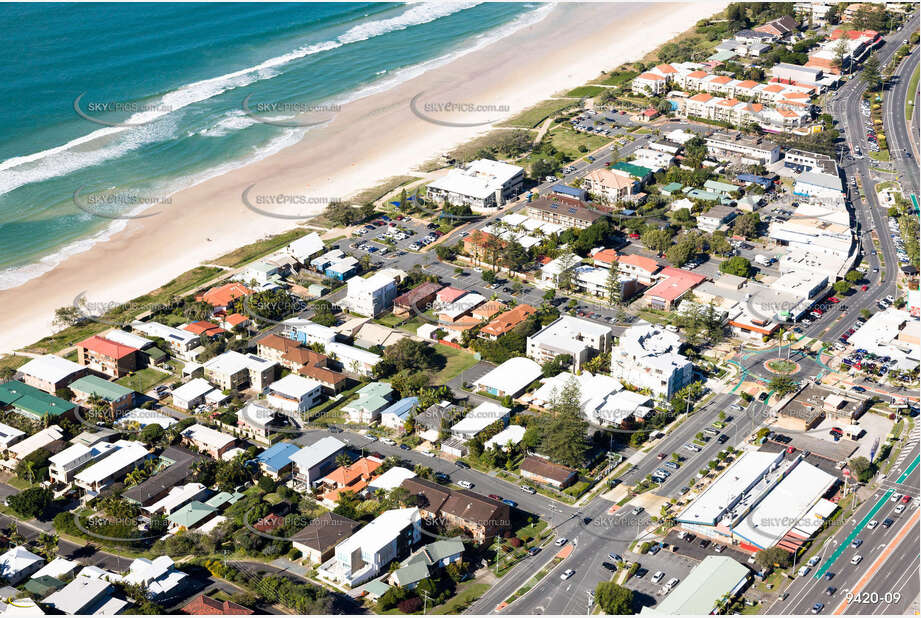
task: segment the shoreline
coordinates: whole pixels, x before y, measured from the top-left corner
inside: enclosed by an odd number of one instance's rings
[[[346,103],[329,124],[312,129],[297,143],[274,154],[173,194],[171,205],[159,215],[130,221],[121,229],[83,253],[73,254],[49,271],[14,288],[0,291],[0,299],[17,309],[0,318],[0,351],[9,352],[33,343],[52,333],[51,321],[56,308],[68,305],[82,292],[91,303],[123,303],[146,293],[183,273],[246,244],[309,222],[306,210],[281,218],[261,216],[245,205],[241,197],[248,188],[256,196],[299,195],[317,201],[311,212],[319,215],[326,202],[352,195],[389,177],[414,173],[419,165],[492,129],[489,125],[447,126],[426,122],[410,109],[412,98],[423,92],[437,93],[441,100],[497,104],[508,109],[487,119],[501,121],[565,89],[579,86],[625,62],[636,60],[687,29],[704,13],[711,14],[723,7],[723,1],[700,4],[581,4],[554,6],[542,20],[390,88]]]

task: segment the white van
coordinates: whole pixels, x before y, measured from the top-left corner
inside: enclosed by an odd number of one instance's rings
[[[668,594],[679,582],[679,578],[671,578],[663,587],[661,591],[663,595]]]
[[[799,569],[798,574],[801,577],[805,577],[811,571],[811,567],[810,566],[806,566],[804,565]]]

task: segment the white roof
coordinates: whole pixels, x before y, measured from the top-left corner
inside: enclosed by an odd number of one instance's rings
[[[144,333],[153,337],[159,337],[169,341],[176,341],[184,344],[194,340],[198,340],[198,336],[188,331],[172,327],[156,322],[148,322],[136,321],[131,324],[133,329]]]
[[[302,261],[310,256],[323,250],[324,244],[318,233],[312,232],[290,243],[287,247],[287,253]]]
[[[12,548],[2,555],[0,555],[0,573],[7,577],[17,574],[29,568],[37,562],[44,562],[43,558],[31,552],[21,545]]]
[[[0,422],[0,445],[6,445],[25,434],[25,432]]]
[[[109,601],[119,601],[111,597],[111,584],[103,578],[82,575],[91,567],[85,567],[76,578],[63,588],[46,597],[43,603],[67,614],[74,615],[94,610],[98,613],[115,614],[113,610],[105,610],[109,605]],[[104,601],[103,607],[97,609],[96,605]],[[126,601],[120,601],[122,606],[127,605]]]
[[[451,428],[452,432],[473,433],[477,433],[493,423],[505,417],[510,413],[510,409],[493,402],[484,402],[472,410],[460,421]]]
[[[439,314],[447,315],[451,320],[455,319],[465,313],[474,309],[485,302],[486,298],[482,295],[475,292],[471,292],[463,295],[453,302],[447,304],[442,308],[438,310]]]
[[[184,430],[181,435],[186,438],[192,441],[203,445],[208,448],[212,448],[218,450],[235,441],[234,437],[201,424],[195,424]]]
[[[53,425],[8,448],[8,450],[17,459],[21,459],[56,440],[63,439],[63,432],[57,425]]]
[[[186,573],[175,569],[173,560],[169,556],[161,555],[152,560],[144,558],[137,558],[130,564],[129,573],[122,579],[125,583],[142,585],[154,596],[166,594],[179,585],[181,581],[187,577]]]
[[[21,373],[45,382],[56,383],[61,381],[76,372],[84,369],[84,367],[72,361],[50,354],[48,354],[31,360],[20,367],[17,371]]]
[[[516,444],[520,443],[526,431],[525,427],[518,425],[510,425],[488,440],[483,447],[487,449],[496,446],[503,448],[509,443]]]
[[[484,159],[480,159],[469,164],[466,169],[460,168],[455,168],[449,171],[445,176],[430,183],[429,187],[443,191],[480,199],[486,198],[502,188],[517,175],[523,172],[523,168],[502,162]]]
[[[244,370],[250,370],[261,371],[276,363],[261,358],[253,354],[244,354],[230,350],[204,363],[205,370],[225,375],[232,375]]]
[[[350,295],[361,293],[372,293],[391,284],[396,284],[396,278],[392,275],[385,272],[378,272],[368,277],[354,277],[348,280],[348,294]]]
[[[545,345],[563,353],[569,353],[575,356],[584,349],[592,346],[582,337],[592,340],[611,332],[611,328],[605,325],[567,315],[563,315],[556,320],[530,337],[529,340],[540,345]],[[604,277],[609,276],[609,271],[605,269],[596,269],[604,273]]]
[[[322,389],[323,385],[319,382],[296,374],[289,374],[281,379],[272,383],[269,391],[297,399],[298,399],[312,392],[318,388]]]
[[[142,428],[152,424],[156,424],[165,429],[177,423],[177,419],[153,410],[136,408],[123,416],[118,420],[118,424],[138,423]]]
[[[78,562],[61,557],[56,558],[36,572],[30,577],[34,579],[45,576],[60,578],[76,570],[81,566]]]
[[[161,509],[165,509],[165,512],[170,513],[177,508],[199,496],[205,488],[204,484],[196,483],[190,483],[180,486],[171,487],[167,495],[158,501],[144,508],[147,512],[155,513]]]
[[[45,615],[45,612],[37,605],[36,601],[27,596],[13,600],[9,599],[9,603],[0,602],[0,615],[9,616],[34,616]]]
[[[215,388],[206,380],[202,378],[195,378],[173,390],[172,393],[173,397],[186,401],[191,401],[203,396]]]
[[[79,460],[85,456],[90,455],[92,459],[98,457],[102,454],[118,447],[114,444],[106,442],[98,442],[92,446],[88,446],[81,443],[74,444],[49,458],[49,462],[57,467],[68,468],[70,464]]]
[[[370,482],[369,486],[372,490],[377,489],[390,490],[400,486],[404,480],[417,476],[413,471],[399,466],[395,466]]]
[[[421,517],[418,508],[405,508],[401,509],[393,509],[386,511],[360,530],[336,546],[336,556],[349,555],[357,548],[361,548],[363,554],[373,554],[393,541],[403,529],[415,522],[420,521]]]
[[[117,450],[100,461],[86,468],[76,475],[75,479],[81,483],[90,484],[102,481],[114,473],[142,460],[149,454],[146,446],[138,442],[124,440],[120,440],[115,443]]]
[[[152,341],[141,336],[118,329],[114,329],[104,335],[104,339],[130,347],[141,349],[153,344]]]
[[[290,459],[299,469],[306,470],[318,464],[327,458],[335,454],[346,447],[345,443],[331,436],[327,436],[312,444],[305,447],[291,455]]]
[[[747,452],[732,464],[683,511],[678,516],[678,521],[706,525],[714,525],[728,508],[751,487],[766,474],[783,453]]]
[[[311,321],[300,318],[291,318],[284,321],[283,324],[303,334],[309,339],[326,342],[333,342],[336,338],[336,330],[330,327],[318,324]]]
[[[835,477],[804,461],[800,462],[779,482],[735,528],[735,533],[762,548],[768,548],[779,542],[788,531],[801,524],[812,528],[815,524],[809,518],[809,513],[814,505],[835,482]],[[821,523],[821,517],[814,515],[812,519]]]
[[[380,361],[381,356],[365,350],[337,342],[331,342],[324,347],[327,354],[335,354],[337,358],[348,369],[348,361],[354,361],[362,364],[375,365]]]
[[[503,392],[516,393],[520,391],[543,374],[540,365],[533,360],[523,357],[515,357],[504,362],[474,382],[476,386],[487,388],[493,388]]]
[[[220,404],[230,399],[230,396],[225,394],[220,390],[216,388],[209,392],[205,394],[205,402],[213,404]]]

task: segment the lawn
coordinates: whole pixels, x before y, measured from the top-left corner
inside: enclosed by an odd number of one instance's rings
[[[569,159],[574,160],[611,143],[612,139],[602,136],[585,133],[581,133],[575,130],[567,124],[561,124],[550,131],[551,143],[558,150],[565,153]],[[579,146],[583,146],[587,149],[584,152],[579,150]]]
[[[918,87],[919,78],[921,67],[916,67],[910,79],[908,89],[908,94],[905,105],[905,120],[910,122],[915,104],[915,93]]]
[[[472,367],[478,362],[475,356],[471,353],[459,350],[446,345],[438,345],[436,348],[437,352],[446,358],[446,366],[433,376],[432,383],[438,385],[445,384],[460,373]]]
[[[542,101],[504,122],[500,126],[512,127],[531,128],[536,127],[548,117],[556,114],[563,110],[572,106],[578,103],[577,99],[551,99]]]
[[[585,97],[594,97],[606,90],[603,86],[590,85],[586,85],[575,88],[564,95],[570,97],[582,98]]]
[[[262,257],[278,249],[307,234],[310,230],[303,228],[296,228],[280,234],[272,236],[236,249],[214,261],[215,264],[236,268]]]
[[[621,86],[633,80],[639,73],[634,71],[618,71],[607,75],[603,80],[596,82],[604,85]]]
[[[457,594],[442,605],[434,608],[433,613],[441,615],[450,614],[461,614],[466,608],[485,594],[490,587],[488,584],[475,582],[462,587]]]
[[[397,316],[392,313],[385,315],[373,320],[377,323],[390,328],[396,328],[400,326],[406,319],[405,317]]]
[[[130,388],[140,393],[145,393],[153,387],[172,378],[170,374],[148,367],[138,370],[133,373],[116,380],[117,383]]]
[[[0,358],[0,371],[8,368],[15,370],[30,360],[30,357],[12,354]]]

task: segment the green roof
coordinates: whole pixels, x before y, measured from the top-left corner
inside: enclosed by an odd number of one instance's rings
[[[72,383],[69,387],[72,391],[95,395],[111,402],[117,401],[133,393],[133,390],[114,382],[110,382],[94,375],[89,375],[79,379]]]
[[[372,382],[357,391],[358,397],[356,400],[344,406],[344,409],[349,409],[358,410],[362,409],[371,410],[378,410],[385,406],[389,406],[391,402],[387,397],[393,392],[391,384],[382,382]]]
[[[166,352],[165,352],[154,346],[151,347],[144,350],[148,357],[152,360],[156,362],[161,360],[167,356]]]
[[[667,615],[706,615],[711,613],[721,599],[735,590],[749,575],[749,569],[731,558],[719,556],[706,556],[664,600],[654,607],[643,607],[640,614]]]
[[[426,545],[405,561],[405,565],[417,562],[423,562],[429,565],[434,564],[451,556],[463,553],[464,549],[464,545],[461,541],[453,540],[440,540]]]
[[[0,405],[13,407],[22,412],[41,418],[47,416],[58,416],[75,408],[73,403],[49,394],[36,388],[17,381],[8,381],[0,385]]]
[[[694,199],[698,199],[706,201],[716,201],[720,200],[720,195],[717,193],[697,189],[693,189],[687,193],[687,197]]]
[[[619,162],[610,167],[628,173],[633,177],[639,179],[645,178],[653,171],[648,168],[625,162]]]
[[[65,587],[66,583],[52,576],[44,575],[37,578],[33,578],[26,582],[24,587],[27,591],[40,598],[43,598],[60,589]]]
[[[429,571],[427,565],[423,562],[415,562],[400,568],[393,573],[401,587],[405,587],[409,584],[415,583],[421,581],[429,576]]]
[[[370,596],[379,597],[386,593],[391,587],[382,580],[374,580],[362,586],[362,589],[366,591]]]
[[[741,190],[738,186],[713,180],[707,180],[704,184],[705,188],[712,191],[717,192],[729,193]]]
[[[681,190],[684,186],[680,183],[676,182],[671,182],[673,183],[669,183],[662,187],[661,191],[668,193],[674,193]]]
[[[724,50],[716,53],[710,56],[707,60],[712,61],[724,62],[731,59],[737,55],[734,51],[728,50]]]
[[[178,526],[189,528],[193,527],[211,515],[217,512],[217,509],[199,501],[192,501],[171,515],[167,518],[169,522]]]

